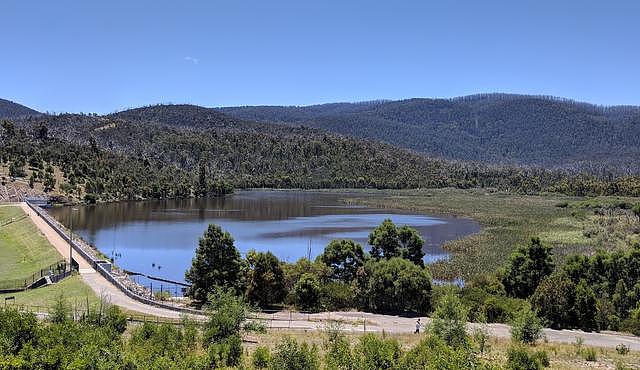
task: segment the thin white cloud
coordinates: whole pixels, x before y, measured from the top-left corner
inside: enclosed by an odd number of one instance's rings
[[[185,56],[183,59],[188,62],[190,62],[197,65],[198,63],[199,65],[199,59],[189,56]]]

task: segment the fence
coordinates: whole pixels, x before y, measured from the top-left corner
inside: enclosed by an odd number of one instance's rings
[[[57,262],[35,272],[31,275],[23,278],[14,279],[10,280],[0,281],[0,291],[17,291],[26,289],[40,279],[49,275],[52,279],[52,282],[57,282],[62,278],[68,276],[63,274],[67,271],[67,263],[64,259]]]
[[[263,325],[267,330],[309,330],[314,329],[326,322],[335,321],[327,318],[316,318],[312,313],[304,312],[282,311],[260,311],[256,312],[250,312],[247,317],[247,321],[257,322]],[[152,323],[161,324],[184,325],[183,318],[167,318],[130,312],[125,312],[128,322],[141,323]],[[14,303],[8,303],[5,301],[4,308],[12,308],[24,312],[32,313],[40,318],[45,319],[55,310],[51,307],[47,306],[30,305],[26,305]],[[87,317],[89,312],[85,305],[82,307],[73,307],[68,311],[74,320],[80,321]],[[200,316],[198,317],[189,317],[198,324],[203,324],[207,322],[208,318]]]

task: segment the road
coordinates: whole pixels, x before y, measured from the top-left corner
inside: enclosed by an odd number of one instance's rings
[[[396,333],[413,333],[415,326],[415,318],[357,312],[328,312],[313,314],[280,312],[272,314],[260,314],[271,328],[298,330],[322,330],[328,321],[338,320],[344,324],[344,330],[356,332],[366,331]],[[74,255],[80,267],[80,274],[83,280],[99,297],[103,297],[109,302],[130,311],[138,312],[143,314],[169,318],[178,318],[185,315],[179,312],[147,305],[130,298],[94,270],[87,261],[77,254]],[[562,330],[544,329],[544,334],[549,342],[566,343],[575,343],[578,336],[584,339],[584,345],[613,348],[622,343],[626,345],[633,350],[640,350],[640,337],[636,337],[614,332],[606,332],[598,333],[573,330]],[[63,257],[68,259],[69,244],[30,208],[24,202],[20,206],[49,241],[60,253]],[[503,324],[488,324],[487,329],[490,336],[501,338],[510,338],[510,326]],[[468,328],[471,332],[478,324],[468,323]],[[423,317],[423,321],[427,326],[430,320]]]

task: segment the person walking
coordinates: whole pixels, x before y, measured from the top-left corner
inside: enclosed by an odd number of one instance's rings
[[[419,334],[421,326],[421,322],[419,317],[416,322],[415,329],[414,335],[415,334]]]

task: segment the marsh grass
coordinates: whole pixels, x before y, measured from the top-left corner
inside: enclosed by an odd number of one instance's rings
[[[640,199],[615,197],[571,197],[553,194],[535,195],[522,195],[488,191],[484,189],[460,190],[456,189],[353,191],[344,195],[345,203],[406,210],[423,213],[451,215],[474,218],[482,225],[480,233],[446,243],[443,248],[451,253],[449,260],[437,262],[431,266],[432,275],[438,279],[469,278],[476,274],[495,271],[502,266],[516,246],[526,243],[530,238],[536,236],[553,246],[558,262],[562,262],[567,255],[574,253],[592,253],[598,248],[610,249],[623,248],[635,240],[640,240],[634,230],[640,230],[637,219],[630,217],[630,210],[608,210],[612,205],[627,203],[631,204],[640,203]]]

